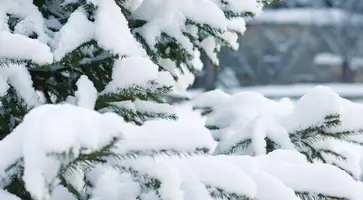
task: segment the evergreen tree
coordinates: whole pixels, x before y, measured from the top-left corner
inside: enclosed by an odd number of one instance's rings
[[[360,199],[361,189],[353,179],[332,166],[307,164],[297,152],[274,151],[265,157],[253,157],[214,156],[210,154],[215,143],[206,129],[172,121],[176,116],[168,102],[172,98],[183,98],[183,92],[192,81],[192,74],[201,68],[199,57],[201,50],[217,65],[217,53],[221,45],[237,48],[237,35],[245,30],[243,17],[252,16],[261,11],[264,1],[249,0],[242,3],[237,0],[38,0],[1,0],[0,17],[0,94],[1,98],[0,127],[0,200],[111,200],[246,199],[270,200],[275,199],[296,200],[296,195],[309,199],[313,192],[318,198],[333,199]],[[282,167],[290,168],[288,176],[298,178],[302,173],[313,177],[305,177],[306,181],[312,181],[317,177],[337,185],[344,181],[345,185],[337,191],[323,185],[292,184],[277,170]],[[260,166],[260,171],[251,171],[248,162]],[[264,189],[267,183],[273,186],[275,191]],[[294,157],[293,161],[284,162],[285,157]]]
[[[237,47],[237,35],[244,32],[243,16],[252,16],[261,10],[263,4],[252,1],[251,8],[241,7],[233,1],[207,1],[184,3],[171,1],[164,4],[154,1],[143,2],[134,0],[96,1],[40,0],[24,4],[24,10],[15,8],[21,1],[5,1],[2,12],[1,37],[2,51],[0,55],[0,63],[2,67],[2,107],[0,133],[2,138],[11,132],[31,108],[44,103],[56,103],[77,101],[77,83],[84,74],[98,91],[94,109],[100,111],[111,110],[121,115],[127,120],[141,125],[145,120],[156,118],[175,119],[176,115],[166,109],[162,112],[155,112],[149,107],[160,106],[168,107],[164,104],[172,97],[184,97],[180,94],[190,83],[190,74],[200,70],[199,52],[204,50],[215,63],[219,62],[216,55],[221,45]],[[17,83],[19,78],[27,81],[26,87]],[[135,67],[130,65],[137,65],[141,70],[130,74]],[[211,10],[208,12],[199,12],[202,8]],[[135,75],[136,82],[130,77]]]

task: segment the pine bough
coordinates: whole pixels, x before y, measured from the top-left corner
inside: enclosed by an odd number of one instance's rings
[[[309,163],[326,163],[335,166],[351,176],[355,181],[361,177],[360,158],[356,152],[361,151],[363,136],[363,127],[360,121],[359,113],[363,112],[363,106],[349,101],[341,97],[329,88],[322,86],[318,86],[307,93],[295,105],[289,100],[274,101],[266,98],[261,94],[253,92],[242,92],[229,95],[220,90],[211,91],[200,95],[194,99],[194,109],[200,111],[201,115],[206,116],[206,127],[210,129],[217,144],[213,155],[238,155],[261,156],[268,155],[278,149],[290,150],[300,152]],[[320,194],[314,197],[307,193],[300,193],[302,199],[335,199],[331,197],[324,197]]]

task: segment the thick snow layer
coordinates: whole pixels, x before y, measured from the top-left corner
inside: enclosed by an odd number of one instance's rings
[[[72,51],[88,41],[95,41],[102,48],[122,58],[131,59],[139,59],[142,66],[135,67],[135,63],[128,63],[132,69],[124,70],[128,66],[119,67],[120,62],[116,62],[112,82],[107,87],[105,92],[113,92],[117,89],[122,89],[131,85],[146,86],[147,81],[154,81],[163,86],[173,86],[171,95],[177,97],[187,97],[185,90],[194,82],[194,74],[189,71],[188,67],[193,66],[197,71],[202,69],[203,65],[200,59],[200,52],[197,47],[201,47],[215,63],[218,63],[217,53],[221,46],[221,38],[234,48],[238,48],[238,33],[242,33],[246,30],[245,22],[242,17],[231,19],[225,16],[225,12],[232,12],[237,13],[246,12],[259,13],[263,7],[260,1],[250,0],[241,2],[237,0],[228,0],[223,4],[218,0],[188,0],[184,1],[174,0],[132,0],[123,2],[123,6],[131,11],[132,18],[147,21],[143,26],[131,30],[127,19],[121,11],[120,4],[113,0],[91,0],[86,2],[94,4],[98,8],[90,19],[87,12],[81,6],[72,13],[67,14],[65,24],[60,23],[58,16],[51,15],[44,18],[38,8],[31,1],[9,0],[2,0],[2,5],[0,11],[0,45],[5,48],[0,48],[0,57],[23,60],[30,60],[39,64],[49,64],[60,61]],[[142,45],[135,36],[138,32],[151,49],[155,50],[155,44],[165,41],[161,35],[166,34],[175,40],[191,56],[186,63],[178,63],[168,58],[158,58],[153,67]],[[9,18],[7,14],[18,17],[20,21],[13,32],[9,29],[7,22]],[[197,32],[205,32],[205,27],[217,29],[216,35],[212,36],[207,32],[205,37]],[[1,94],[9,87],[4,81],[0,81]],[[171,73],[161,72],[155,77],[156,70],[159,66]],[[66,0],[63,4],[75,3],[79,0]],[[92,52],[85,52],[90,49],[82,48],[82,52],[92,56]],[[34,33],[38,36],[36,40],[28,37]],[[194,36],[193,42],[185,33]],[[120,71],[127,74],[119,75]],[[208,12],[201,12],[201,10],[208,10]]]
[[[75,92],[75,96],[77,99],[77,105],[83,107],[91,109],[95,109],[94,108],[98,95],[96,88],[94,86],[93,82],[89,80],[87,76],[83,75],[79,78],[79,79],[76,84],[77,88],[77,91]]]
[[[151,101],[135,100],[134,102],[136,110],[146,113],[158,113],[173,114],[174,112],[173,106],[170,105],[166,103],[156,103]]]
[[[329,87],[319,86],[309,91],[295,104],[286,99],[275,101],[265,98],[262,94],[246,91],[229,95],[219,90],[211,91],[196,97],[193,103],[195,108],[208,108],[212,110],[206,117],[206,125],[209,127],[216,127],[220,129],[216,130],[212,129],[211,131],[215,140],[219,141],[214,152],[216,154],[234,154],[263,155],[267,153],[268,145],[265,138],[272,140],[280,148],[307,152],[311,151],[301,146],[299,142],[301,138],[297,140],[292,138],[300,131],[311,127],[323,125],[325,117],[340,114],[340,124],[333,127],[324,128],[325,131],[338,136],[339,132],[352,131],[352,135],[344,137],[346,142],[337,140],[332,138],[314,141],[309,139],[309,145],[318,150],[334,152],[347,158],[342,160],[328,153],[324,153],[323,157],[327,163],[337,165],[348,172],[356,178],[359,178],[361,174],[360,162],[363,153],[363,149],[356,145],[349,144],[349,142],[362,143],[363,139],[362,135],[357,133],[363,129],[360,119],[359,113],[363,112],[363,105],[351,102],[341,97]],[[296,137],[303,137],[299,135]]]
[[[120,59],[115,62],[112,75],[112,80],[106,87],[105,92],[115,92],[119,89],[125,89],[129,87],[136,86],[146,86],[149,81],[156,80],[158,76],[158,66],[148,59],[140,57],[130,57],[128,58]]]
[[[215,50],[216,42],[212,36],[210,36],[206,38],[200,43],[200,45],[214,64],[219,65],[219,61]]]
[[[201,149],[212,150],[214,146],[214,141],[209,132],[202,124],[195,124],[188,121],[177,121],[177,122],[166,120],[158,120],[154,121],[147,121],[144,125],[140,127],[132,128],[128,131],[124,133],[125,140],[121,141],[118,148],[118,152],[124,154],[130,151],[141,151],[152,154],[154,151],[169,150],[173,149],[182,152],[192,152],[196,149]]]
[[[327,115],[331,115],[340,114],[341,112],[340,98],[339,95],[329,88],[321,86],[320,86],[310,91],[305,95],[297,102],[293,111],[285,118],[281,122],[287,130],[287,131],[292,132],[296,130],[306,128],[317,123],[318,122],[324,119]],[[315,103],[317,102],[324,102],[322,103]]]
[[[125,17],[121,12],[120,8],[115,1],[109,0],[95,0],[91,1],[98,6],[96,13],[94,26],[95,34],[95,38],[100,45],[104,48],[122,56],[128,56],[145,55],[145,51],[132,35],[128,26],[128,22]]]
[[[40,106],[30,111],[24,118],[22,123],[7,137],[0,142],[0,152],[12,152],[11,156],[7,156],[0,160],[0,172],[2,172],[17,160],[23,158],[24,160],[24,176],[25,188],[35,197],[39,199],[43,199],[48,197],[46,186],[49,181],[52,181],[63,161],[48,155],[50,153],[67,153],[71,151],[74,155],[78,155],[82,149],[96,150],[107,144],[114,137],[120,137],[122,128],[123,119],[112,113],[100,114],[94,111],[80,107],[76,107],[68,104],[62,104],[60,105],[46,105]]]
[[[53,190],[52,194],[48,194],[47,184],[52,184],[61,163],[65,164],[67,161],[48,154],[72,151],[76,156],[83,149],[96,150],[107,144],[114,137],[122,137],[114,151],[122,154],[133,153],[140,153],[133,159],[127,159],[120,162],[114,160],[109,163],[137,171],[141,175],[159,180],[161,184],[158,193],[162,198],[171,199],[211,199],[208,192],[216,192],[220,189],[225,192],[262,200],[298,200],[294,192],[308,192],[340,197],[344,197],[354,200],[360,200],[362,196],[362,185],[354,180],[342,170],[327,164],[309,164],[301,153],[291,150],[277,150],[263,156],[217,156],[205,155],[173,156],[169,154],[153,158],[149,157],[148,153],[172,150],[179,152],[191,152],[199,148],[212,148],[213,140],[208,130],[204,128],[202,122],[187,120],[189,106],[177,110],[182,114],[180,120],[174,122],[163,120],[151,121],[140,127],[125,123],[122,118],[111,113],[101,114],[91,110],[66,104],[60,105],[45,105],[35,108],[25,117],[23,122],[7,137],[0,142],[0,153],[13,152],[0,160],[0,167],[2,171],[20,158],[24,158],[24,179],[26,188],[31,194],[40,199],[51,197],[50,200],[75,199],[65,188],[58,186]],[[86,176],[94,187],[90,192],[92,200],[99,200],[113,198],[129,200],[140,195],[142,186],[148,178],[135,179],[126,173],[120,173],[117,168],[109,166],[107,163],[98,165]],[[17,198],[0,189],[0,198],[6,200],[19,200]],[[154,193],[148,193],[143,195],[152,198]],[[69,179],[76,178],[81,179],[77,174]],[[190,111],[193,119],[195,111]]]
[[[228,92],[232,94],[247,91],[251,91],[260,93],[267,97],[275,99],[283,98],[287,97],[288,98],[300,98],[312,89],[320,85],[316,84],[294,84],[290,85],[277,85],[255,86],[250,86],[232,89]],[[328,83],[323,85],[330,88],[337,93],[342,97],[350,99],[350,98],[354,99],[363,98],[363,84],[357,83],[350,84],[350,83],[345,84],[343,83]],[[190,91],[194,96],[200,94],[200,92],[196,91]]]
[[[13,34],[9,32],[5,31],[0,31],[0,42],[1,46],[0,51],[0,57],[22,60],[31,60],[36,63],[43,64],[48,64],[53,62],[53,55],[50,49],[46,44],[42,43],[38,40],[29,38],[25,36],[18,34]]]
[[[194,102],[194,106],[197,107],[213,107],[221,103],[224,103],[228,101],[230,96],[221,90],[217,89],[212,91],[211,91],[204,93],[204,94],[197,97],[193,100]]]
[[[60,60],[67,54],[71,52],[78,47],[84,43],[90,41],[94,36],[94,27],[93,23],[88,20],[85,13],[83,9],[79,9],[71,14],[67,22],[60,30],[55,37],[58,41],[56,47],[54,51],[54,57],[56,61]]]
[[[121,173],[114,168],[105,166],[97,168],[95,180],[92,181],[92,183],[95,187],[95,190],[92,191],[92,196],[91,200],[96,200],[115,199],[124,200],[137,199],[137,197],[140,192],[141,188],[139,184],[135,182],[133,182],[132,177]]]
[[[39,96],[36,92],[32,85],[33,85],[33,83],[30,75],[27,69],[24,65],[9,65],[8,67],[4,67],[0,68],[0,96],[4,96],[9,88],[9,84],[18,92],[19,96],[23,99],[25,103],[31,107],[36,106],[37,106],[42,103],[42,102]]]
[[[189,39],[182,34],[182,30],[185,29],[185,20],[188,18],[201,24],[208,24],[212,27],[224,30],[227,26],[227,20],[221,10],[212,2],[208,0],[188,0],[184,1],[174,0],[151,0],[145,1],[133,12],[135,16],[148,22],[147,24],[138,30],[145,39],[149,45],[149,46],[153,48],[162,31],[176,38],[188,52],[193,52],[193,46]],[[201,9],[207,9],[209,12],[200,12]]]
[[[5,200],[19,200],[21,199],[5,191],[1,190],[0,191],[0,199]]]

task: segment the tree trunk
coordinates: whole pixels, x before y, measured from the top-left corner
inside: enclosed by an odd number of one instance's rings
[[[206,90],[204,91],[208,91],[216,89],[217,73],[218,72],[215,66],[213,66],[213,65],[208,57],[208,56],[203,53],[202,56],[202,61],[204,65],[205,73],[203,78],[204,80],[203,88]]]
[[[348,60],[346,59],[345,58],[342,64],[342,68],[341,81],[344,82],[351,82],[355,81],[353,79],[353,72],[350,66],[350,64]]]

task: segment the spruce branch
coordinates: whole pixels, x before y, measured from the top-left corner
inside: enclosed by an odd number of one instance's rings
[[[201,111],[201,115],[203,116],[207,116],[213,112],[213,108],[209,107],[193,107],[193,110],[197,111]]]
[[[245,196],[246,195],[241,195],[239,194],[226,192],[225,190],[216,187],[210,186],[206,186],[206,187],[210,194],[213,199],[220,200],[228,199],[232,200],[253,200],[253,198]]]
[[[235,144],[235,145],[228,149],[220,153],[223,154],[229,155],[234,154],[240,154],[248,149],[248,148],[252,142],[252,140],[250,139],[245,139],[247,140],[243,140]]]
[[[23,159],[20,159],[6,169],[5,172],[9,179],[5,182],[4,189],[8,191],[10,193],[14,195],[15,195],[23,200],[32,200],[30,193],[25,189],[25,184],[22,178],[22,177],[24,173],[24,169],[23,165],[24,163]]]
[[[111,103],[107,106],[103,107],[101,112],[106,111],[108,112],[111,111],[116,113],[123,117],[126,122],[133,122],[138,125],[142,125],[145,121],[153,119],[160,119],[177,120],[178,118],[176,114],[165,113],[145,112],[138,111],[130,109],[122,108],[118,107],[118,106]]]
[[[178,157],[185,158],[193,156],[200,156],[205,155],[211,150],[207,148],[197,148],[191,151],[185,151],[181,152],[174,149],[166,149],[156,150],[152,149],[142,150],[131,150],[124,154],[117,154],[115,158],[120,161],[127,160],[131,160],[135,159],[139,157],[149,157],[153,158],[160,157],[164,157],[168,158],[173,157]],[[122,142],[119,144],[122,145]]]
[[[75,186],[74,186],[68,181],[67,177],[71,177],[78,169],[82,170],[85,174],[91,170],[96,164],[106,163],[108,159],[110,159],[113,157],[117,157],[115,153],[112,152],[112,150],[120,140],[120,138],[113,138],[110,143],[101,148],[100,150],[89,153],[83,153],[81,150],[81,154],[76,157],[71,151],[67,153],[49,153],[48,156],[55,156],[59,158],[59,160],[70,161],[66,164],[61,166],[60,170],[58,172],[57,176],[60,180],[60,184],[66,188],[74,195],[79,199],[84,198],[85,193],[77,190]]]
[[[148,83],[147,82],[146,86],[142,86],[134,85],[127,88],[120,88],[116,91],[111,93],[106,93],[100,94],[97,100],[95,108],[96,110],[101,109],[108,106],[110,102],[117,102],[129,100],[133,101],[137,99],[144,100],[151,100],[158,103],[164,103],[163,99],[162,98],[167,96],[172,90],[172,86],[160,86],[155,83],[155,82],[152,81]]]
[[[344,168],[338,164],[334,162],[330,163],[330,164],[340,169],[349,175],[353,178],[356,179],[356,176],[350,171]]]
[[[9,67],[11,65],[24,65],[30,68],[34,68],[39,67],[39,65],[30,60],[24,59],[18,59],[6,58],[0,57],[0,67]]]
[[[328,149],[319,149],[320,152],[325,154],[330,155],[336,158],[336,159],[344,161],[347,160],[347,157],[332,150]]]
[[[6,13],[8,14],[6,14],[8,18],[7,24],[8,22],[8,26],[11,31],[14,31],[15,27],[21,20],[20,18],[11,14]]]
[[[210,130],[220,130],[220,127],[219,127],[215,125],[206,125],[205,127]]]
[[[318,194],[314,194],[306,192],[295,192],[296,195],[302,200],[348,200],[350,199],[340,197],[326,196],[328,195]]]
[[[141,173],[138,171],[130,167],[118,166],[113,166],[121,172],[119,173],[124,173],[129,174],[133,177],[134,181],[139,183],[143,191],[150,191],[150,189],[155,191],[159,198],[162,199],[159,192],[161,185],[161,181],[157,179],[146,174]]]

